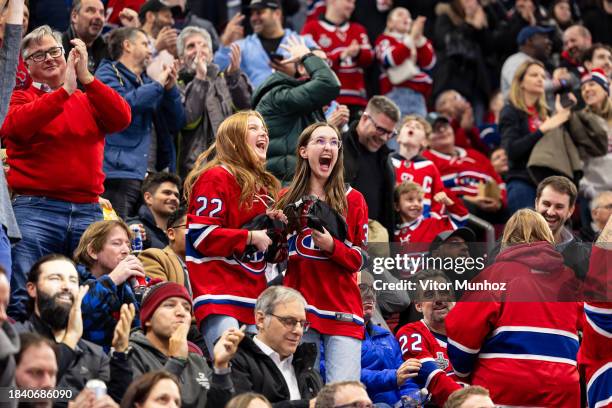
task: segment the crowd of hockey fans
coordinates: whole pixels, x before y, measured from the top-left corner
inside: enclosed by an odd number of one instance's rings
[[[0,0],[0,293],[0,406],[93,408],[432,407],[612,407],[612,37],[612,0]]]

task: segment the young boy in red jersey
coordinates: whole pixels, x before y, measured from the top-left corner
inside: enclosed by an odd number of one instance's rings
[[[423,214],[427,219],[432,212],[440,216],[444,211],[444,205],[453,206],[454,212],[447,208],[449,215],[456,224],[461,225],[465,224],[468,214],[463,204],[454,194],[445,188],[436,165],[432,161],[422,157],[421,153],[426,146],[432,129],[429,123],[419,115],[409,115],[404,118],[397,140],[399,152],[391,154],[391,162],[395,170],[396,180],[398,185],[405,181],[411,181],[421,185],[423,192]]]
[[[415,304],[416,310],[423,313],[423,319],[406,325],[399,329],[396,335],[399,342],[404,360],[417,359],[421,364],[418,374],[413,380],[420,388],[425,388],[430,392],[433,402],[438,406],[442,406],[450,394],[462,386],[456,382],[456,377],[447,354],[447,339],[445,325],[445,318],[454,306],[454,292],[450,282],[443,272],[432,269],[420,271],[417,276],[417,288]]]
[[[424,195],[422,187],[413,181],[403,182],[403,183],[396,187],[394,194],[394,200],[395,208],[399,215],[402,222],[396,228],[394,235],[394,241],[402,244],[415,243],[420,243],[429,245],[440,232],[450,230],[455,230],[457,227],[450,219],[447,215],[439,215],[435,213],[431,213],[431,217],[427,218],[423,215],[424,203]]]

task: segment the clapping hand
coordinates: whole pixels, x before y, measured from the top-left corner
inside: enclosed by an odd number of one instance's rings
[[[239,71],[241,62],[241,50],[239,45],[235,43],[230,45],[230,64],[227,70],[227,74],[231,75]]]
[[[135,316],[135,308],[133,304],[122,304],[120,311],[120,317],[115,327],[112,343],[112,347],[118,352],[124,352],[128,349],[130,331],[133,320]]]
[[[61,341],[73,350],[83,334],[83,324],[81,308],[82,302],[89,289],[89,286],[85,285],[84,286],[80,286],[78,294],[73,300],[64,337]]]
[[[74,47],[72,51],[76,51],[75,54],[75,68],[78,81],[85,85],[91,83],[94,79],[93,75],[89,72],[88,63],[88,55],[87,48],[85,44],[81,39],[75,38],[70,41]]]

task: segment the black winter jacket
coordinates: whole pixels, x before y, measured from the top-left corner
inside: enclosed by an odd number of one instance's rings
[[[129,218],[127,221],[128,225],[139,224],[143,224],[146,232],[146,240],[143,241],[143,249],[155,248],[162,249],[166,247],[169,243],[168,238],[164,230],[163,230],[157,226],[151,210],[144,204],[139,208],[137,217]]]
[[[534,185],[534,184],[527,170],[527,164],[534,147],[543,135],[539,129],[534,132],[529,132],[528,114],[509,103],[502,110],[500,114],[499,127],[501,135],[501,145],[507,151],[509,169],[505,180],[509,181],[519,179]]]
[[[272,359],[265,354],[254,342],[251,337],[246,336],[239,345],[237,353],[232,360],[232,377],[237,393],[254,392],[262,394],[272,403],[275,408],[292,407],[308,407],[310,399],[314,398],[324,385],[318,371],[314,369],[317,352],[315,343],[304,343],[298,347],[294,354],[292,363],[294,367],[298,385],[302,399],[290,401],[290,392],[282,374]]]
[[[395,221],[395,211],[393,205],[393,194],[395,186],[395,171],[389,157],[391,152],[387,146],[383,145],[378,151],[378,158],[384,167],[385,171],[385,178],[379,182],[385,184],[381,219],[375,220],[382,224],[389,232],[389,236],[393,236]],[[343,141],[344,180],[352,186],[359,172],[361,149],[359,145],[358,137],[356,128],[359,122],[355,121],[350,126],[348,131],[342,135]]]
[[[99,379],[107,383],[108,393],[117,403],[121,400],[126,389],[132,381],[132,374],[127,361],[122,361],[116,358],[111,359],[105,354],[100,346],[85,340],[80,339],[74,350],[62,343],[58,343],[57,355],[58,365],[58,371],[57,388],[71,389],[74,398],[83,388],[89,379]],[[47,338],[55,343],[53,332],[49,326],[33,313],[28,320],[14,325],[18,333],[30,332],[35,333]],[[54,403],[54,407],[67,407],[67,401]]]

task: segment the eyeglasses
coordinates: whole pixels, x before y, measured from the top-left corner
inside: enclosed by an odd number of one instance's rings
[[[596,207],[597,209],[602,208],[608,210],[612,210],[612,202],[611,204],[603,205]]]
[[[373,403],[369,402],[362,402],[359,401],[351,403],[342,405],[337,405],[333,407],[335,408],[372,408],[374,407]]]
[[[45,60],[48,54],[52,58],[57,58],[63,55],[64,50],[62,46],[57,46],[51,48],[34,53],[25,59],[30,59],[35,62],[41,62]]]
[[[340,149],[342,145],[341,141],[337,138],[327,139],[321,137],[313,140],[308,143],[322,148],[329,144],[330,148],[335,149]]]
[[[397,134],[397,130],[395,129],[390,130],[383,127],[378,124],[369,113],[365,112],[362,114],[368,119],[371,121],[375,128],[377,133],[381,136],[386,136],[390,138],[394,138]]]
[[[183,224],[179,225],[172,226],[169,228],[175,229],[186,228],[186,224]]]
[[[309,321],[305,320],[298,320],[292,317],[284,317],[269,313],[269,315],[273,316],[279,320],[284,326],[284,327],[288,329],[293,330],[296,328],[298,323],[299,323],[303,330],[303,332],[305,332],[309,329],[311,324]]]

